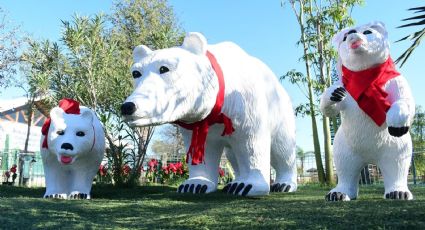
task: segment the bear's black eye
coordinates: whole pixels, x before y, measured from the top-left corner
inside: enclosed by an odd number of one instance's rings
[[[56,133],[59,135],[64,135],[64,130],[58,130]]]
[[[161,66],[159,70],[160,74],[162,74],[167,72],[170,70],[165,66]]]
[[[343,41],[346,41],[347,36],[344,36]]]
[[[364,35],[371,34],[373,32],[369,30],[365,30],[363,33]]]
[[[355,30],[350,30],[347,34],[357,33],[357,31]]]
[[[81,137],[86,135],[85,134],[85,133],[81,131],[78,131],[76,134],[76,135]]]
[[[142,76],[142,74],[138,71],[136,70],[132,72],[133,79],[134,78],[138,78]]]

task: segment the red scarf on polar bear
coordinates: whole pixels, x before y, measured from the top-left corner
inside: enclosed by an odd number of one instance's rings
[[[182,127],[186,129],[192,130],[192,134],[191,143],[187,155],[186,161],[187,163],[190,155],[192,160],[191,165],[197,165],[204,162],[205,147],[208,130],[210,126],[217,123],[224,124],[224,128],[222,136],[227,135],[231,135],[234,130],[231,119],[221,112],[222,106],[224,102],[224,97],[225,87],[223,74],[222,70],[215,57],[211,52],[207,51],[206,54],[217,76],[219,84],[219,90],[216,98],[216,102],[212,110],[208,116],[203,120],[194,123],[188,124],[184,123],[180,121],[174,122]]]
[[[395,66],[390,56],[385,62],[376,67],[360,71],[355,72],[348,69],[344,66],[342,66],[343,77],[342,80],[344,86],[350,94],[357,102],[360,108],[380,127],[386,120],[386,113],[389,109],[391,105],[389,101],[386,98],[388,94],[383,90],[383,86],[390,80],[400,75],[400,73],[396,71]]]
[[[76,101],[72,99],[66,98],[65,98],[59,101],[59,107],[63,109],[65,113],[70,114],[80,114],[79,102]],[[51,121],[51,118],[47,118],[45,122],[42,127],[42,134],[45,136],[43,141],[42,146],[44,148],[48,148],[47,140],[47,136]]]

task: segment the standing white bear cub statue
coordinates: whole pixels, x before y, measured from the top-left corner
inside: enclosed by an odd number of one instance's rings
[[[42,129],[41,152],[45,174],[46,187],[45,198],[74,199],[91,199],[90,195],[93,179],[97,172],[104,155],[105,149],[105,137],[102,125],[93,111],[83,106],[79,106],[78,102],[71,99],[63,99],[59,102],[59,106],[52,109],[50,113],[50,117],[44,124]]]
[[[225,152],[235,172],[235,180],[224,187],[223,191],[229,194],[248,196],[266,195],[270,192],[293,192],[297,189],[295,147],[295,122],[290,99],[271,70],[259,60],[249,55],[234,43],[225,42],[209,46],[204,36],[199,33],[188,33],[181,46],[153,51],[144,45],[137,46],[133,52],[134,63],[131,69],[134,80],[134,91],[126,100],[121,109],[125,119],[131,126],[142,126],[172,123],[182,126],[185,143],[188,149],[189,177],[177,190],[181,193],[209,193],[217,190],[219,164],[221,156]],[[276,171],[276,182],[270,186],[270,163]]]
[[[333,40],[339,54],[339,69],[342,76],[339,81],[325,91],[321,99],[321,110],[327,116],[334,116],[341,112],[342,123],[336,134],[334,141],[334,160],[338,177],[338,185],[324,197],[329,201],[345,201],[357,198],[360,170],[369,163],[377,164],[383,173],[386,199],[396,199],[409,200],[414,198],[406,185],[412,152],[412,141],[408,130],[413,120],[415,112],[415,106],[409,86],[405,78],[397,72],[390,56],[387,33],[383,23],[377,21],[357,27],[344,29],[335,36]]]

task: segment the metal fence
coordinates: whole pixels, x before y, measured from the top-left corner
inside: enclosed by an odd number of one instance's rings
[[[44,171],[41,156],[39,152],[31,153],[21,153],[16,150],[11,150],[7,152],[0,152],[0,181],[4,184],[12,182],[12,175],[7,179],[5,174],[14,164],[17,165],[17,172],[18,176],[12,185],[19,185],[31,187],[45,187]],[[309,152],[303,158],[297,157],[298,177],[298,184],[318,183],[318,174],[317,174],[315,157],[313,153]],[[410,168],[408,180],[410,184],[425,184],[425,151],[414,151],[412,159],[412,163]],[[383,177],[379,168],[375,165],[370,164],[361,171],[361,175],[359,183],[364,185],[371,184],[383,184]],[[227,174],[232,171],[225,158],[222,159],[221,166]],[[272,179],[274,179],[274,170],[272,170]],[[335,180],[337,176],[335,172]]]
[[[297,157],[298,177],[298,184],[315,183],[319,182],[318,175],[316,167],[316,163],[314,154],[312,152],[308,152],[303,158]],[[425,150],[413,152],[411,166],[409,170],[408,180],[409,184],[425,184]],[[373,164],[370,164],[361,170],[360,175],[360,179],[359,183],[364,185],[373,184],[383,184],[383,177],[381,171],[378,166]],[[334,170],[335,180],[337,180],[337,176]],[[322,162],[324,162],[324,158],[322,154]]]
[[[31,187],[45,187],[44,171],[41,156],[39,152],[31,153],[23,153],[16,150],[11,150],[7,152],[0,152],[0,170],[1,180],[2,184],[19,185]],[[17,168],[16,173],[17,175],[16,179],[12,182],[13,174],[11,171],[12,166],[16,164]],[[9,178],[7,178],[7,172],[9,173]]]

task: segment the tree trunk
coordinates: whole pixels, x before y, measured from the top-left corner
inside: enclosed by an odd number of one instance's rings
[[[114,186],[122,187],[124,185],[124,181],[122,176],[123,172],[122,167],[122,161],[120,149],[114,143],[114,141],[112,137],[106,129],[104,129],[105,133],[105,137],[107,138],[109,146],[109,151],[108,155],[112,158],[112,177]]]
[[[325,116],[323,116],[323,128],[324,138],[325,158],[326,178],[326,183],[330,185],[334,184],[334,179],[333,160],[331,138],[329,122],[329,118]]]
[[[24,151],[25,153],[28,152],[29,139],[31,130],[32,121],[32,117],[34,113],[33,108],[34,103],[35,99],[33,97],[32,99],[28,101],[28,106],[27,115],[28,113],[27,129],[26,138],[24,147]]]
[[[310,109],[310,115],[312,123],[313,138],[314,150],[319,181],[321,183],[325,183],[325,178],[322,160],[321,156],[320,143],[318,135],[317,123],[316,120],[314,106],[314,96],[311,76],[310,71],[310,63],[307,55],[308,53],[308,47],[306,41],[306,37],[304,25],[304,10],[302,2],[300,5],[300,13],[298,19],[300,25],[301,35],[301,41],[303,45],[304,53],[305,60],[306,74],[308,85],[308,93]]]
[[[332,149],[331,140],[330,127],[329,118],[325,116],[322,116],[322,121],[324,141],[325,166],[326,174],[326,184],[334,184],[333,177],[333,164]],[[323,51],[324,47],[321,29],[321,23],[319,19],[317,22],[317,34],[319,35],[319,39],[317,40],[317,44],[319,55],[319,62],[320,78],[323,84],[327,87],[329,87],[331,81],[328,70],[325,74],[325,60]]]
[[[321,155],[320,144],[318,135],[318,131],[316,119],[314,109],[314,105],[313,98],[312,100],[313,95],[311,95],[310,100],[310,109],[312,124],[313,137],[314,151],[319,181],[321,183],[325,183],[325,176]],[[312,94],[311,90],[308,94]]]
[[[31,98],[28,102],[27,117],[27,130],[25,142],[24,147],[23,153],[24,151],[25,155],[28,151],[29,140],[30,136],[32,121],[33,111],[33,107],[35,98]],[[19,166],[18,169],[19,175],[18,184],[21,185],[26,185],[26,181],[24,181],[23,174],[24,159],[23,155],[20,155],[18,165]]]
[[[304,23],[304,2],[300,0],[300,8],[298,13],[295,7],[295,2],[291,2],[291,5],[296,16],[300,27],[301,38],[300,40],[303,46],[303,50],[305,62],[306,74],[307,81],[308,87],[308,97],[310,109],[310,116],[312,124],[314,151],[316,161],[316,165],[318,173],[319,182],[324,184],[325,180],[324,170],[321,156],[320,144],[318,135],[317,124],[315,115],[314,102],[315,102],[314,97],[312,82],[310,71],[310,64],[308,56],[308,46],[306,41],[306,37]]]

